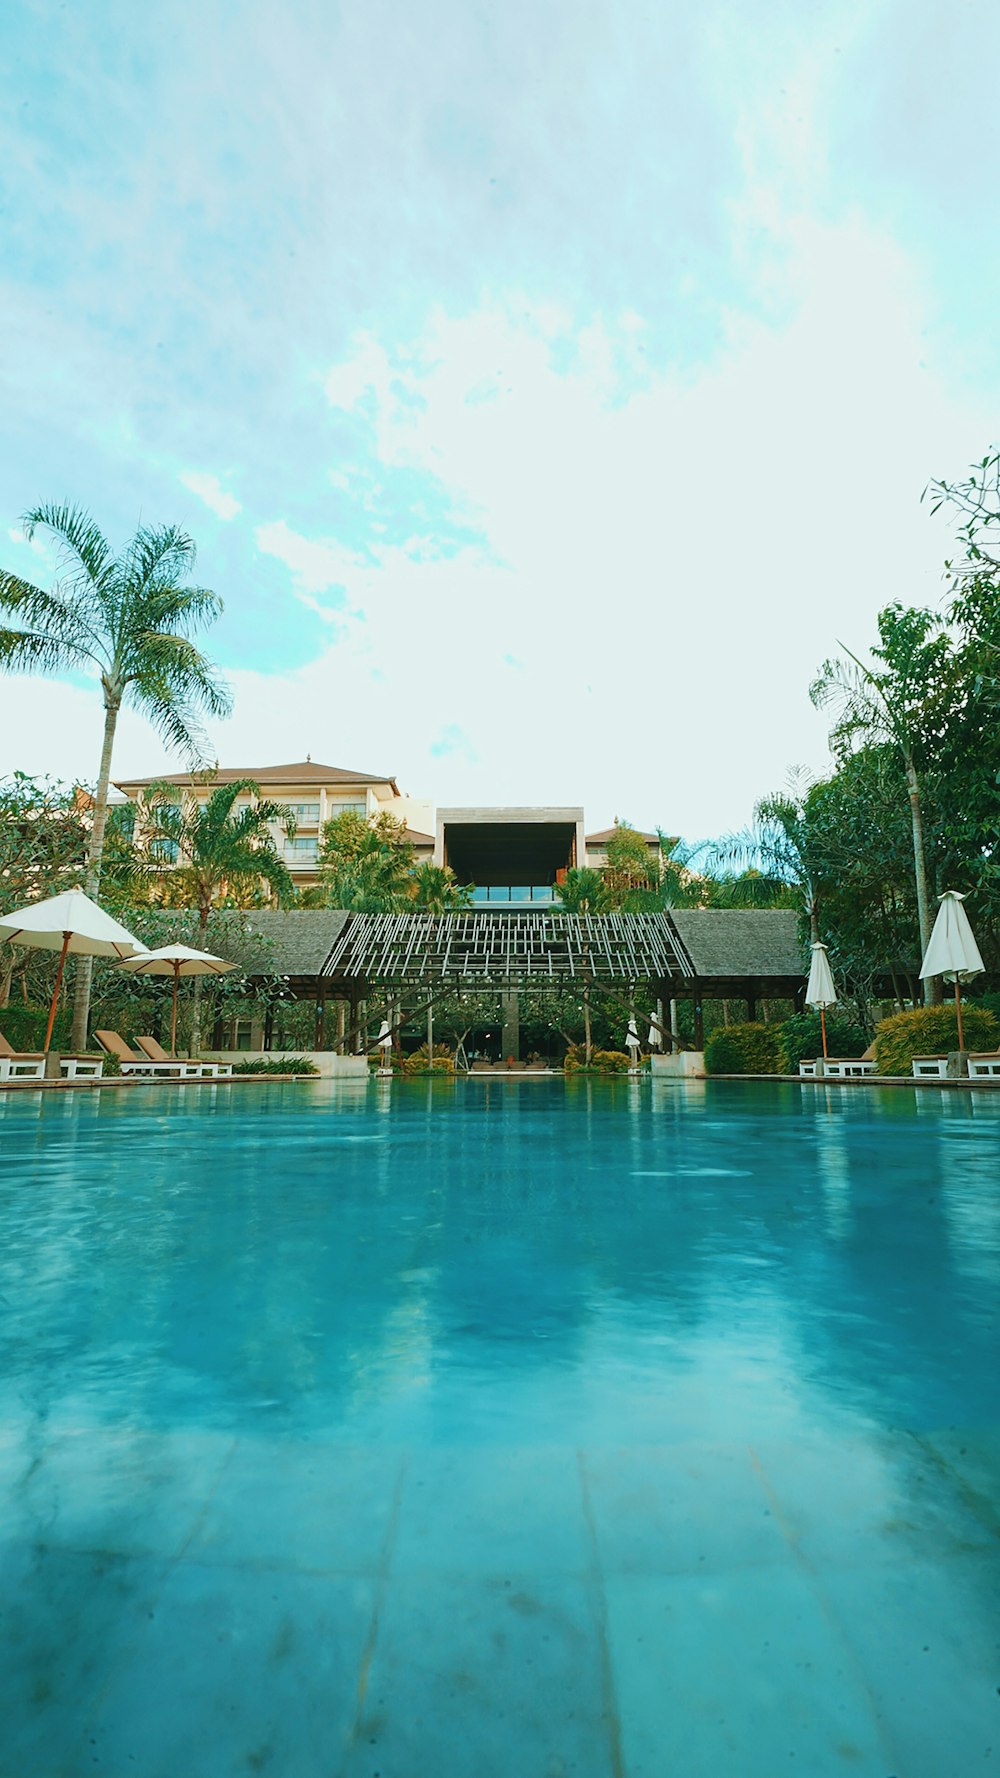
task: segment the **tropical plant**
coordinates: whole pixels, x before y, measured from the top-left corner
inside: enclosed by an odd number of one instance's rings
[[[384,811],[369,820],[349,809],[325,823],[318,861],[318,881],[304,892],[303,904],[314,907],[331,907],[369,913],[405,911],[412,908],[411,884],[414,861],[413,845],[406,839],[406,824]]]
[[[715,880],[705,898],[713,906],[771,907],[786,904],[790,895],[799,900],[808,921],[811,942],[819,941],[819,877],[806,810],[811,780],[800,770],[791,773],[786,789],[764,797],[755,806],[752,827],[727,836],[710,849],[713,864],[729,874],[735,865],[744,867],[738,876],[727,874]]]
[[[783,1071],[797,1075],[800,1060],[822,1056],[822,1027],[819,1012],[805,1011],[782,1021],[779,1027]],[[869,1042],[864,1028],[835,1009],[826,1012],[826,1026],[828,1053],[832,1057],[850,1059],[862,1056]]]
[[[705,1069],[708,1074],[777,1074],[783,1071],[783,1054],[780,1027],[752,1021],[718,1027],[707,1038],[705,1046]]]
[[[244,1061],[237,1061],[232,1064],[232,1075],[237,1076],[262,1076],[317,1075],[319,1071],[313,1062],[306,1056],[294,1055],[275,1058],[256,1058]]]
[[[923,714],[949,656],[950,642],[937,617],[929,611],[892,604],[878,614],[879,643],[871,650],[877,666],[868,667],[845,647],[846,660],[826,660],[809,692],[817,708],[832,704],[838,713],[831,741],[842,757],[858,746],[887,741],[898,750],[904,773],[910,813],[917,912],[921,949],[925,951],[930,939],[932,922],[921,791],[921,731]],[[927,983],[927,999],[940,998],[940,984]]]
[[[437,914],[458,911],[469,907],[473,901],[471,888],[459,883],[450,867],[436,865],[430,862],[423,862],[412,869],[408,883],[408,890],[413,907],[417,910]]]
[[[881,1075],[910,1076],[913,1057],[948,1054],[959,1049],[957,1015],[954,1003],[907,1010],[882,1021],[877,1028],[875,1038],[876,1071]],[[1000,1023],[989,1009],[970,1001],[962,1007],[964,1044],[967,1050],[996,1050],[1000,1044]]]
[[[90,515],[78,507],[46,503],[26,513],[20,525],[29,542],[40,532],[56,546],[58,578],[50,591],[0,569],[0,614],[10,621],[0,629],[0,669],[36,674],[97,670],[104,704],[104,732],[83,886],[94,897],[100,886],[113,748],[119,713],[127,705],[141,712],[169,746],[196,760],[203,751],[200,717],[227,715],[232,700],[213,667],[193,643],[192,635],[219,616],[222,601],[209,589],[185,584],[195,563],[195,545],[187,534],[173,526],[141,527],[117,557]],[[77,967],[72,1043],[82,1048],[86,1041],[91,977],[90,959],[83,958]]]
[[[161,849],[166,861],[162,878],[172,898],[197,909],[196,948],[204,950],[210,912],[217,903],[242,886],[266,884],[272,895],[284,901],[293,895],[292,877],[277,850],[272,829],[278,825],[293,834],[295,820],[287,806],[261,797],[258,784],[249,778],[215,786],[203,802],[188,794],[178,801],[178,787],[161,781],[151,786],[137,811],[137,821],[146,845],[154,852]],[[192,1049],[197,1054],[201,1038],[199,1017],[202,979],[194,978]],[[238,798],[252,799],[235,812]]]

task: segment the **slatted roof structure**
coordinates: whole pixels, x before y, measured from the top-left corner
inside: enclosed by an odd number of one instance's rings
[[[323,969],[324,976],[348,983],[468,986],[478,983],[560,985],[575,980],[628,983],[651,979],[674,982],[680,992],[694,971],[667,914],[615,914],[592,917],[539,911],[510,913],[474,912],[438,915],[427,913],[354,915],[335,944]]]

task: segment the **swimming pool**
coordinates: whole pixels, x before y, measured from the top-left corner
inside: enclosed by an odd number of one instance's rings
[[[1000,1097],[756,1084],[470,1080],[10,1095],[0,1103],[0,1270],[3,1520],[0,1770],[5,1778],[63,1778],[89,1771],[171,1778],[264,1772],[291,1778],[768,1778],[779,1772],[893,1778],[964,1778],[1000,1747],[997,1557]]]

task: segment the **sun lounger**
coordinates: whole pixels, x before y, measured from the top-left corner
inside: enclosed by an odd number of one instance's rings
[[[46,1058],[43,1052],[16,1052],[0,1033],[0,1081],[23,1078],[45,1079]],[[59,1057],[62,1078],[100,1078],[103,1070],[103,1059],[94,1055],[61,1053]]]
[[[851,1059],[840,1058],[814,1059],[799,1062],[799,1076],[815,1077],[821,1069],[823,1078],[850,1078],[874,1075],[876,1068],[874,1056],[874,1043],[859,1058]]]
[[[5,1038],[0,1033],[0,1081],[27,1078],[43,1079],[45,1075],[45,1055],[40,1052],[16,1052]]]
[[[1000,1076],[1000,1051],[993,1052],[972,1052],[968,1054],[968,1067],[970,1077],[982,1077]]]
[[[189,1071],[185,1064],[167,1058],[165,1063],[151,1061],[147,1056],[133,1051],[117,1032],[105,1030],[96,1030],[94,1035],[101,1048],[119,1062],[122,1076],[130,1075],[154,1077],[180,1076]]]
[[[948,1056],[925,1056],[912,1058],[911,1066],[913,1078],[948,1078],[949,1060]]]
[[[171,1058],[154,1037],[139,1035],[135,1040],[137,1046],[150,1061],[157,1063],[169,1063],[177,1065],[189,1075],[210,1078],[230,1077],[232,1073],[232,1064],[216,1063],[188,1058]]]

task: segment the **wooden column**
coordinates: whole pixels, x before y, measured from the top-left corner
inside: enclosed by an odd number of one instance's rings
[[[756,1020],[758,1012],[757,1001],[757,996],[752,986],[748,981],[746,992],[747,1016],[748,1021],[752,1022]]]
[[[704,1047],[704,1024],[701,985],[696,981],[692,984],[693,998],[694,1026],[694,1046],[697,1051],[702,1051]]]

